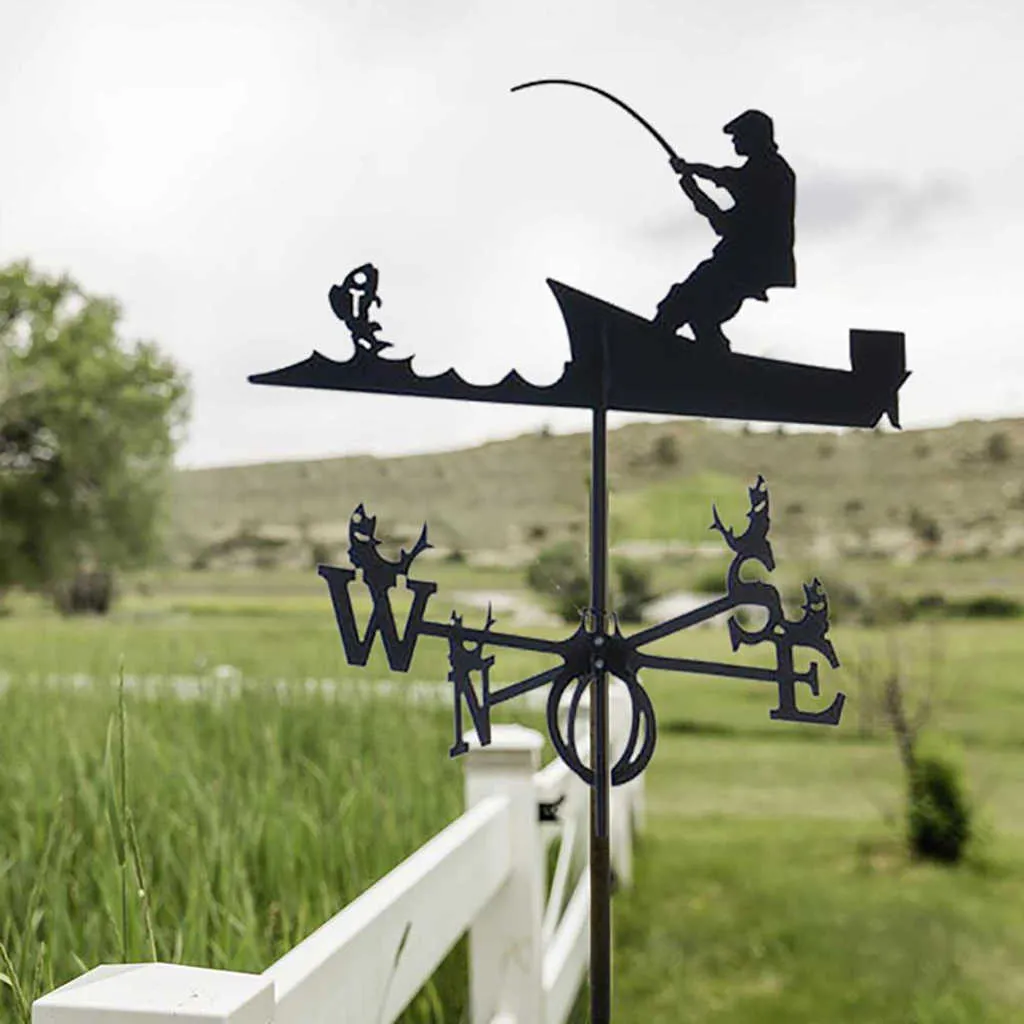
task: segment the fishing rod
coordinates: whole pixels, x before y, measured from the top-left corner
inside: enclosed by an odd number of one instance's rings
[[[604,89],[579,81],[567,79],[541,79],[520,84],[511,88],[511,92],[541,85],[561,84],[580,88],[598,94],[618,106],[644,127],[651,134],[670,157],[675,160],[679,159],[678,155],[664,137],[645,118],[623,101]]]

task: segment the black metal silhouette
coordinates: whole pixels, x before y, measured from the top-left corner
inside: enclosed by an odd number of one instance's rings
[[[341,284],[333,286],[329,292],[329,303],[336,316],[348,327],[357,349],[366,349],[374,355],[392,343],[376,339],[376,333],[382,328],[379,323],[370,319],[370,311],[374,305],[380,306],[382,302],[377,293],[379,273],[372,264],[366,263],[350,272]]]
[[[610,92],[596,86],[576,80],[560,79],[541,79],[528,82],[512,87],[510,91],[514,93],[532,87],[551,84],[574,86],[592,92],[609,100],[623,110],[638,122],[651,134],[672,160],[678,160],[678,155],[664,137],[653,125],[630,106]]]
[[[560,641],[496,632],[490,606],[483,628],[468,627],[454,611],[448,623],[427,619],[427,606],[438,585],[412,576],[413,562],[428,545],[426,525],[412,549],[391,562],[380,555],[375,520],[360,505],[351,517],[349,553],[353,569],[320,564],[318,571],[328,584],[346,660],[364,666],[378,637],[393,670],[408,671],[420,637],[446,638],[449,646],[449,681],[453,683],[454,721],[453,757],[468,751],[464,730],[467,716],[484,746],[491,741],[490,711],[497,705],[550,683],[547,716],[550,738],[558,754],[587,785],[594,785],[594,769],[583,761],[577,746],[575,723],[582,694],[598,672],[606,672],[625,683],[632,702],[632,724],[625,748],[610,771],[611,785],[621,785],[636,777],[649,764],[656,743],[655,711],[638,675],[645,668],[771,682],[778,688],[778,706],[769,713],[776,720],[837,726],[846,697],[840,692],[826,709],[805,712],[796,705],[795,686],[803,682],[816,697],[820,693],[816,663],[803,673],[794,669],[793,650],[801,646],[818,651],[834,669],[840,664],[828,635],[828,601],[818,579],[806,585],[802,619],[787,619],[777,587],[762,580],[743,580],[740,570],[753,560],[770,572],[776,567],[768,535],[770,526],[768,492],[762,476],[749,491],[748,527],[740,537],[724,526],[715,507],[711,529],[719,531],[734,554],[725,577],[724,595],[662,624],[624,636],[616,623],[611,633],[593,629],[593,623],[582,622],[575,632]],[[765,668],[661,656],[643,652],[647,645],[742,607],[759,607],[767,613],[764,626],[748,631],[734,614],[726,621],[733,649],[767,643],[775,646],[776,666]],[[484,655],[484,646],[529,651],[556,659],[558,663],[525,679],[494,689],[490,675],[495,657]],[[371,613],[361,634],[349,591],[359,576],[371,599]],[[391,605],[391,592],[401,581],[414,595],[406,623],[400,630]],[[560,725],[558,712],[568,694],[565,723]]]
[[[818,664],[796,671],[794,649],[814,649],[834,668],[840,664],[828,635],[828,601],[818,579],[804,585],[802,617],[789,620],[776,587],[764,581],[742,579],[741,568],[751,561],[772,572],[768,491],[761,477],[749,491],[748,527],[739,537],[713,510],[713,524],[733,553],[722,596],[697,609],[625,637],[608,611],[607,411],[614,410],[854,427],[872,427],[885,415],[899,427],[898,391],[907,378],[902,332],[850,330],[850,371],[733,354],[721,328],[749,298],[766,302],[768,288],[796,286],[793,253],[795,176],[775,148],[772,121],[761,111],[747,111],[724,127],[747,162],[740,167],[718,168],[682,160],[660,133],[633,109],[604,89],[567,79],[544,79],[516,86],[513,91],[549,84],[573,85],[607,98],[641,124],[667,153],[683,191],[720,237],[712,256],[664,297],[652,321],[549,278],[568,331],[571,356],[558,382],[536,387],[513,371],[493,385],[472,386],[453,370],[425,379],[412,371],[412,359],[386,359],[372,310],[380,304],[378,270],[366,262],[329,291],[330,306],[350,331],[356,352],[344,362],[314,352],[302,362],[250,377],[252,383],[592,410],[590,513],[591,603],[575,633],[560,641],[496,632],[490,608],[483,628],[470,628],[453,612],[449,622],[430,621],[425,613],[437,584],[410,577],[415,560],[428,546],[426,526],[412,549],[391,562],[379,555],[375,521],[360,504],[350,523],[350,568],[321,565],[318,570],[328,585],[346,658],[353,665],[365,665],[379,636],[392,670],[408,671],[420,637],[439,637],[449,643],[449,681],[453,684],[453,758],[469,749],[463,730],[470,722],[483,745],[491,742],[491,708],[548,684],[547,727],[557,753],[591,791],[590,880],[590,1003],[592,1024],[610,1021],[610,858],[608,808],[610,787],[636,778],[653,757],[657,731],[653,705],[639,678],[642,670],[654,669],[769,682],[778,689],[774,720],[831,725],[839,723],[846,697],[839,692],[826,708],[811,712],[798,707],[795,688],[802,683],[819,696]],[[645,649],[654,642],[727,612],[731,647],[772,645],[775,665],[763,668],[654,655]],[[531,677],[495,688],[489,647],[520,649],[546,656],[554,663]],[[608,674],[624,682],[631,699],[632,721],[624,751],[608,764]],[[589,762],[577,746],[575,724],[583,692],[591,693]],[[356,581],[367,587],[373,603],[368,622],[360,633],[349,591]],[[413,596],[405,625],[397,624],[389,595],[402,582]],[[728,188],[735,204],[724,211],[700,188],[697,178]],[[735,614],[743,605],[763,608],[765,623],[760,629],[746,628]],[[688,323],[696,336],[692,342],[674,333]]]
[[[688,323],[694,329],[695,341],[712,349],[728,351],[730,346],[720,326],[735,315],[746,298],[768,301],[767,288],[796,286],[794,258],[795,174],[778,152],[772,119],[760,110],[747,110],[726,124],[723,130],[732,137],[737,154],[748,158],[744,166],[718,168],[682,160],[660,132],[628,104],[604,89],[571,79],[541,79],[513,87],[512,92],[540,85],[569,85],[593,92],[611,101],[640,123],[666,151],[683,191],[721,239],[710,259],[701,263],[684,282],[674,285],[659,305],[654,324],[673,333]],[[697,185],[696,177],[710,181],[732,193],[734,206],[723,210]]]
[[[745,299],[768,300],[767,288],[796,286],[793,250],[796,178],[791,168],[777,150],[771,118],[759,110],[748,110],[723,127],[732,137],[737,154],[748,157],[741,167],[718,167],[672,159],[672,168],[679,173],[681,188],[720,238],[711,258],[701,263],[684,282],[674,285],[659,305],[654,323],[674,331],[689,323],[699,344],[729,350],[729,344],[720,325],[735,316]],[[696,178],[703,178],[729,191],[735,201],[731,209],[721,209],[697,184]]]
[[[613,410],[839,426],[874,426],[884,414],[898,427],[898,391],[906,379],[903,333],[872,330],[850,330],[851,370],[841,370],[733,353],[686,343],[639,316],[549,278],[568,330],[571,357],[560,380],[548,386],[532,385],[513,370],[494,385],[473,385],[463,380],[454,369],[433,377],[418,377],[411,367],[412,358],[390,359],[378,353],[385,342],[360,343],[381,325],[363,320],[346,321],[357,348],[347,361],[335,361],[317,351],[297,364],[249,377],[251,383],[529,405],[593,408],[602,400]],[[331,288],[332,305],[346,290],[344,285]],[[603,384],[599,366],[604,364],[609,382]]]

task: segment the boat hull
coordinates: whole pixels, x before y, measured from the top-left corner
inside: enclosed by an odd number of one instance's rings
[[[856,330],[850,332],[852,370],[825,368],[728,352],[711,352],[653,326],[650,321],[553,280],[548,282],[562,310],[573,353],[572,365],[586,366],[588,375],[599,378],[604,361],[607,384],[607,408],[626,411],[838,426],[874,426],[884,414],[898,427],[898,390],[907,378],[904,335],[900,332]]]

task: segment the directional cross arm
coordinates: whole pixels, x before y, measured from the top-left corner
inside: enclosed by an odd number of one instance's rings
[[[566,640],[553,640],[492,631],[488,629],[478,629],[459,625],[459,634],[464,640],[494,646],[556,655],[563,653],[566,646]],[[447,639],[452,633],[452,623],[425,621],[417,628],[420,635]]]
[[[495,705],[515,698],[554,681],[564,670],[564,666],[558,666],[546,670],[518,682],[507,685],[498,690],[491,693],[491,704]]]
[[[546,686],[549,735],[560,757],[589,785],[595,774],[576,748],[574,722],[583,694],[593,680],[606,673],[626,685],[633,714],[626,745],[609,773],[612,785],[622,784],[642,772],[653,753],[657,731],[653,705],[638,676],[646,669],[774,684],[779,702],[770,712],[772,720],[838,725],[846,698],[840,692],[824,710],[806,711],[797,706],[796,687],[802,685],[819,695],[818,664],[798,672],[793,661],[796,647],[817,651],[834,668],[839,662],[829,637],[827,596],[817,579],[804,586],[803,616],[788,618],[778,588],[763,580],[743,579],[744,565],[753,561],[770,573],[776,565],[769,537],[769,493],[762,477],[748,490],[750,502],[746,528],[740,535],[725,525],[715,508],[710,528],[719,533],[734,556],[725,573],[725,595],[627,637],[617,628],[609,634],[595,625],[608,610],[593,609],[571,636],[552,639],[495,631],[490,608],[482,627],[468,626],[455,612],[447,622],[426,617],[427,601],[437,592],[437,584],[412,577],[413,562],[429,545],[426,526],[414,546],[392,561],[380,555],[375,519],[360,505],[350,522],[350,556],[355,568],[319,567],[330,588],[345,651],[351,664],[366,664],[372,646],[379,637],[392,670],[408,671],[420,636],[448,642],[449,680],[453,687],[454,757],[469,749],[463,732],[467,717],[483,746],[490,742],[491,708]],[[726,614],[731,648],[771,646],[775,665],[763,667],[649,653],[646,646]],[[490,647],[545,655],[557,663],[522,679],[492,688],[491,671],[495,660]],[[373,605],[365,630],[358,629],[348,586],[358,583],[368,588]],[[391,597],[399,587],[411,592],[413,600],[405,625],[397,623]],[[745,625],[741,613],[744,608],[758,609],[764,623],[755,629]]]
[[[717,676],[775,683],[779,677],[775,669],[752,666],[734,665],[718,662],[640,654],[638,658],[640,667],[674,672]]]
[[[700,624],[723,613],[733,610],[738,602],[728,594],[696,609],[692,609],[662,623],[643,630],[630,636],[628,641],[631,647],[635,649],[639,647]]]
[[[798,722],[808,724],[838,725],[845,702],[845,695],[839,693],[828,708],[813,712],[802,711],[795,704],[795,684],[806,684],[816,698],[820,691],[817,664],[812,663],[806,672],[796,671],[793,666],[791,649],[780,650],[776,668],[737,665],[694,659],[668,657],[640,654],[637,659],[640,667],[673,672],[698,674],[771,683],[779,688],[779,705],[769,713],[773,720]]]

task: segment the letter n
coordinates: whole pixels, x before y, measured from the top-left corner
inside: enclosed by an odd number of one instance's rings
[[[455,741],[449,752],[451,757],[456,757],[467,752],[469,747],[464,738],[462,710],[464,705],[468,711],[481,746],[488,746],[491,741],[489,674],[489,668],[494,658],[487,658],[483,667],[480,699],[473,687],[470,670],[453,666],[448,678],[454,685],[454,733]]]

